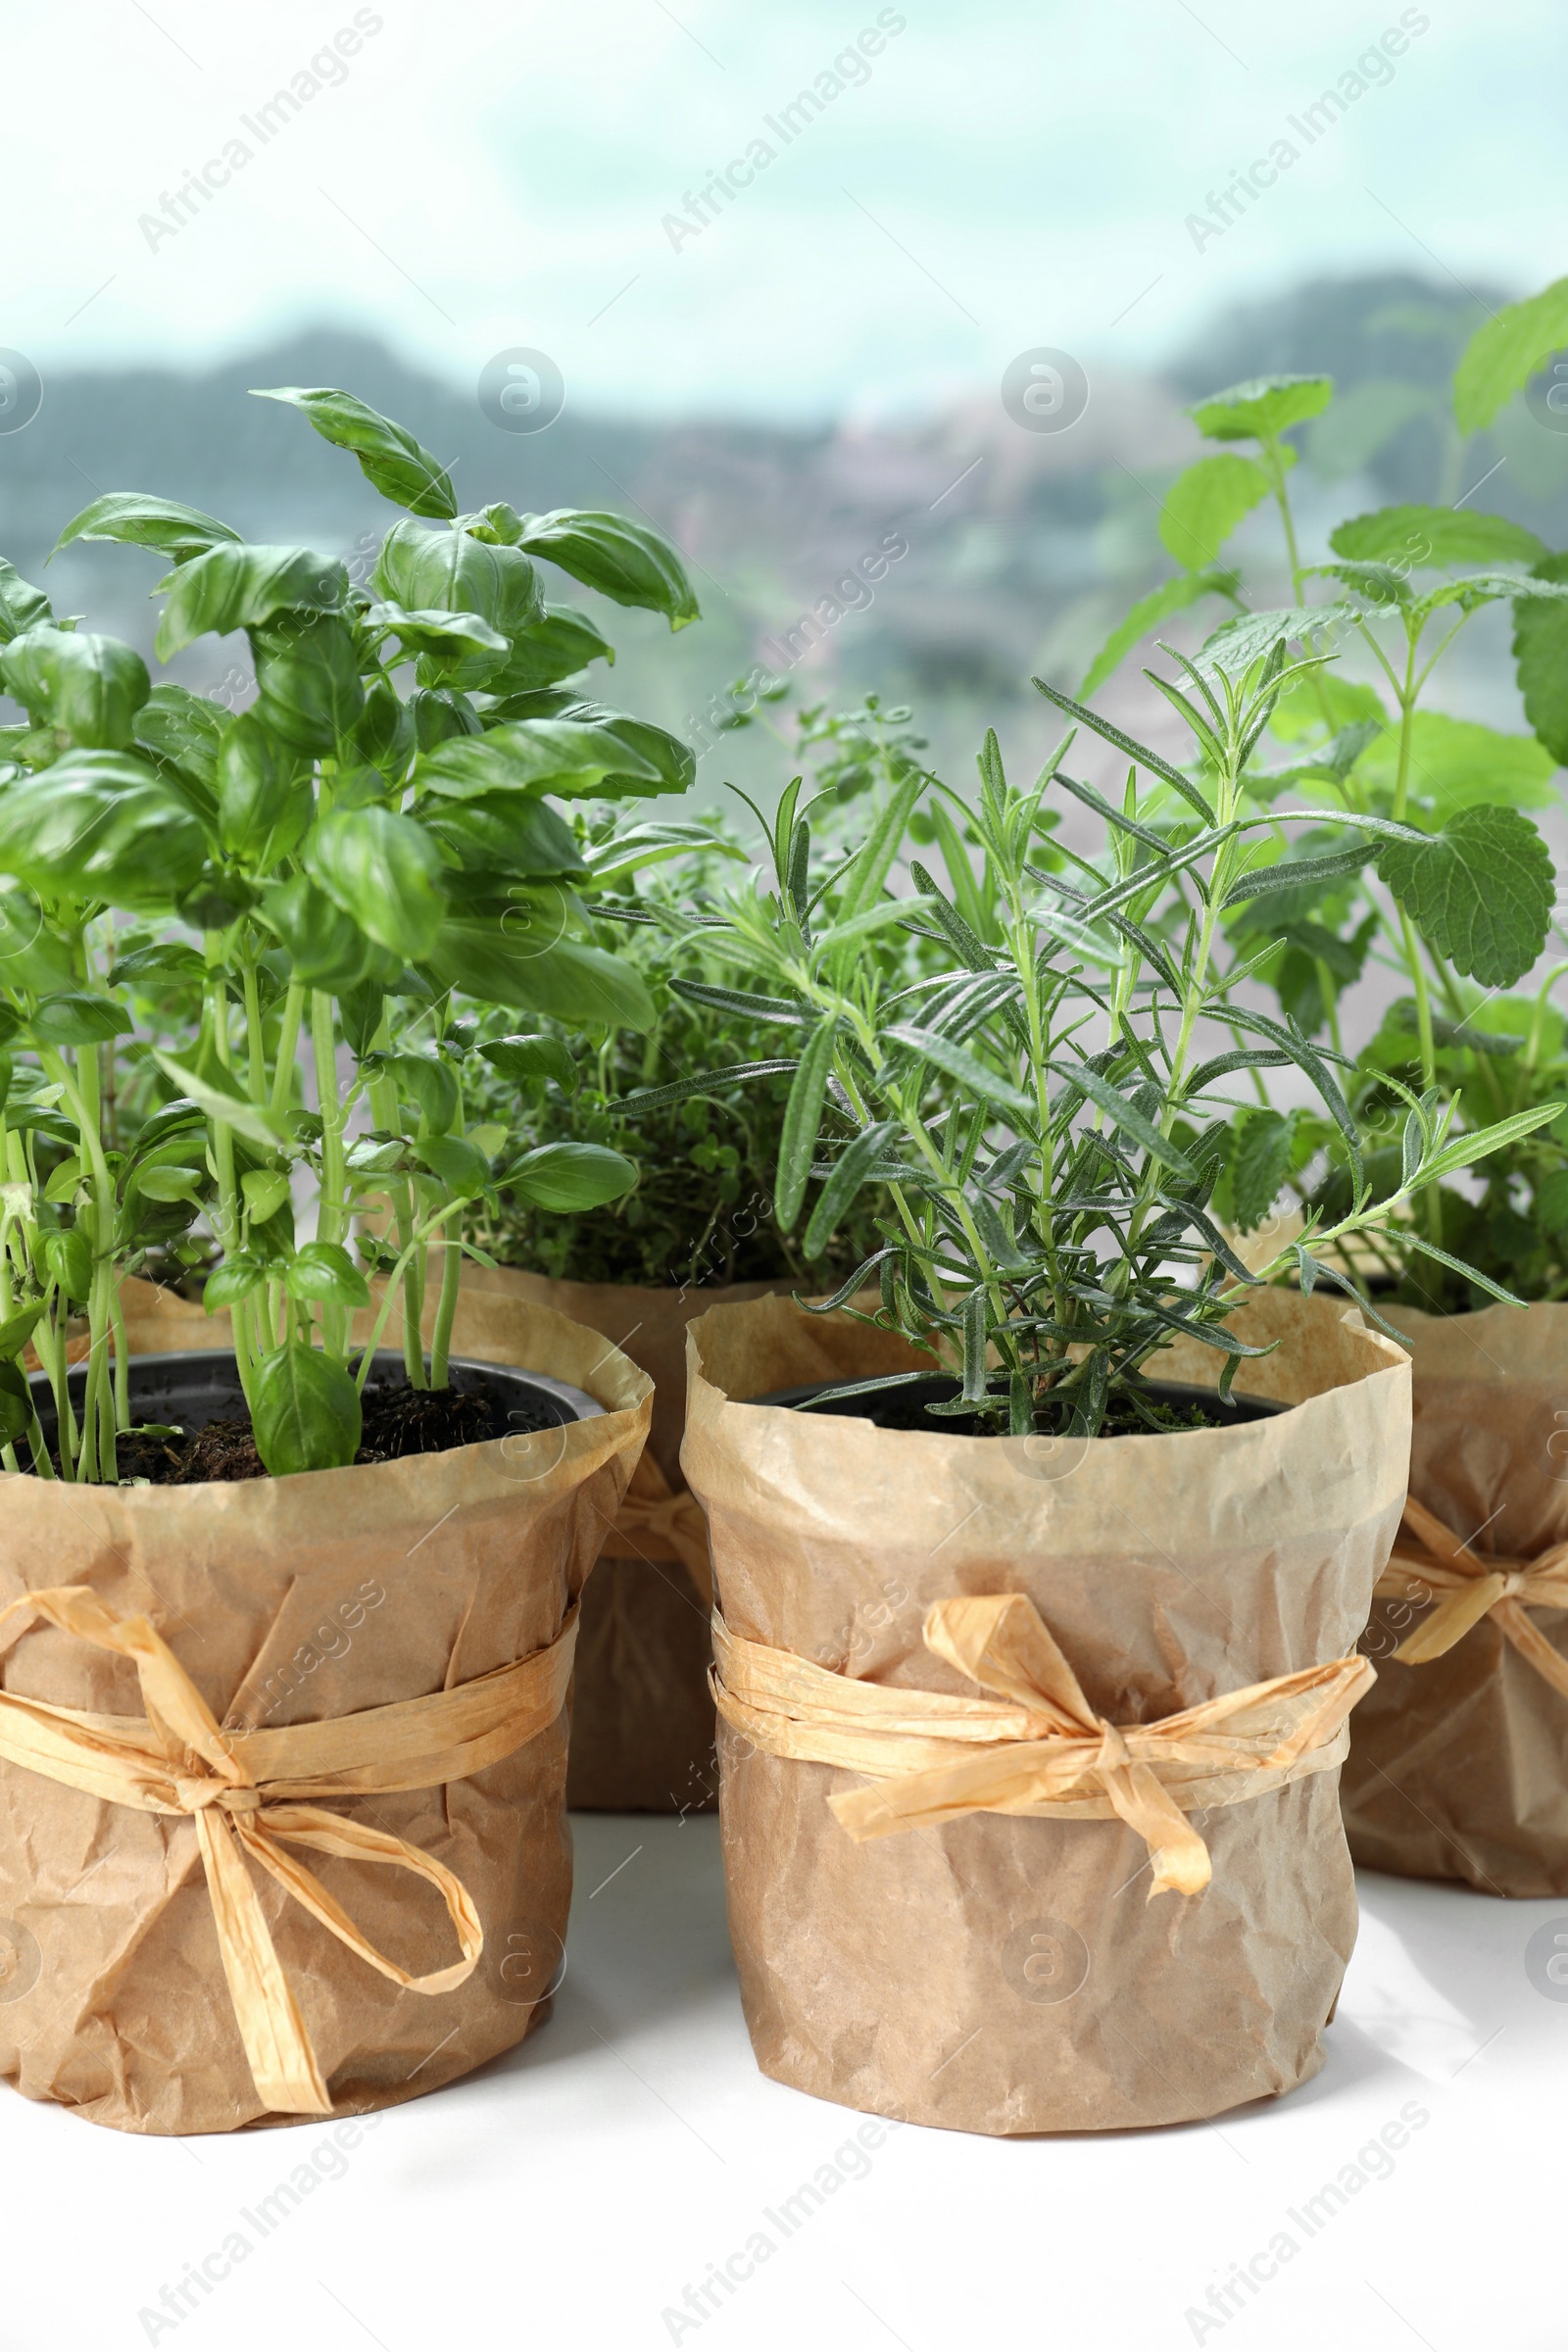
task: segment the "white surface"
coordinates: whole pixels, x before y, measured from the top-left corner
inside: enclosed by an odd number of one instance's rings
[[[1544,1922],[1568,1923],[1568,1903],[1509,1903],[1449,1887],[1364,1878],[1362,1934],[1320,2078],[1296,2095],[1200,2127],[1102,2137],[1003,2141],[896,2128],[867,2159],[852,2152],[860,2117],[766,2082],[750,2058],[725,1932],[715,1821],[576,1816],[577,1885],[567,1970],[552,2018],[513,2056],[384,2120],[263,2238],[242,2216],[330,2137],[316,2127],[181,2142],[124,2137],[0,2090],[0,2345],[4,2352],[108,2352],[148,2343],[227,2352],[453,2352],[697,2346],[707,2352],[949,2352],[949,2347],[1140,2352],[1200,2343],[1266,2352],[1561,2351],[1568,2335],[1563,2280],[1562,2120],[1568,2078],[1568,2007],[1531,1983],[1525,1947]],[[1292,2217],[1413,2101],[1430,2120],[1310,2237]],[[138,2315],[239,2230],[252,2251],[179,2323],[153,2329]],[[760,2230],[775,2250],[703,2321],[677,2329],[664,2316]],[[1284,2230],[1296,2255],[1220,2324],[1204,2298]],[[844,2183],[786,2236],[767,2216],[844,2149]]]

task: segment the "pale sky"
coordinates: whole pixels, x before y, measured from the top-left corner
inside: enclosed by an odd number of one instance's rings
[[[766,8],[734,0],[391,0],[359,12],[346,0],[4,0],[6,234],[0,275],[0,342],[38,367],[211,358],[312,320],[363,326],[460,382],[503,348],[542,348],[561,367],[570,403],[627,414],[886,418],[996,381],[1019,350],[1046,345],[1111,367],[1156,361],[1222,307],[1320,271],[1408,267],[1525,292],[1562,271],[1559,188],[1568,13],[1559,0],[1315,0],[1310,10],[1186,0],[918,0],[881,11],[868,0],[804,0]],[[1198,247],[1187,219],[1283,137],[1298,156],[1241,217]],[[760,138],[774,151],[718,216],[673,245],[665,220]],[[1310,145],[1288,124],[1346,74],[1368,85]],[[766,126],[821,76],[845,84],[792,138]],[[171,234],[159,206],[205,168],[214,192]],[[261,110],[299,77],[322,85],[255,127]]]

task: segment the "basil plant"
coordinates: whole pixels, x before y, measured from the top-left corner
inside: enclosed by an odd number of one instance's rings
[[[1165,1344],[1181,1334],[1215,1350],[1222,1396],[1254,1348],[1226,1320],[1250,1288],[1292,1268],[1307,1289],[1322,1275],[1350,1287],[1338,1262],[1350,1239],[1379,1228],[1413,1195],[1555,1114],[1557,1103],[1457,1139],[1436,1094],[1402,1087],[1401,1165],[1388,1191],[1374,1195],[1334,1063],[1294,1022],[1234,1002],[1218,950],[1225,911],[1251,889],[1253,845],[1280,826],[1316,823],[1315,808],[1250,810],[1243,779],[1281,696],[1318,674],[1317,661],[1288,662],[1279,630],[1271,643],[1202,667],[1175,656],[1184,677],[1163,687],[1196,740],[1192,766],[1179,767],[1038,679],[1042,692],[1127,759],[1126,790],[1116,802],[1067,771],[1072,732],[1030,785],[1014,783],[988,734],[974,808],[929,772],[910,768],[837,879],[824,921],[820,891],[807,887],[808,818],[792,784],[771,828],[774,877],[692,922],[701,950],[765,975],[769,994],[676,982],[769,1030],[793,1024],[799,1052],[630,1098],[630,1107],[790,1069],[774,1208],[785,1231],[805,1216],[804,1254],[820,1261],[865,1187],[888,1188],[879,1243],[826,1302],[902,1332],[954,1374],[956,1394],[923,1409],[1010,1433],[1080,1437],[1172,1423],[1149,1378]],[[1289,1063],[1303,1077],[1344,1141],[1352,1197],[1259,1269],[1243,1264],[1210,1211],[1240,1082]],[[1064,795],[1090,808],[1103,826],[1103,852],[1088,858],[1058,843],[1054,821]],[[865,944],[889,926],[915,930],[933,952],[911,979]],[[909,851],[911,835],[941,848],[946,886]],[[1375,837],[1406,842],[1410,827],[1365,819]],[[926,794],[941,822],[913,826]],[[892,887],[902,858],[913,889]],[[833,1391],[886,1390],[887,1378]],[[880,1305],[857,1298],[875,1280]],[[1176,905],[1161,931],[1150,917]]]
[[[150,673],[135,650],[54,614],[44,594],[0,564],[0,685],[25,716],[0,736],[0,1437],[5,1464],[85,1481],[117,1479],[117,1440],[131,1424],[121,1279],[199,1231],[210,1237],[206,1306],[226,1309],[260,1456],[274,1475],[353,1461],[370,1359],[400,1300],[409,1382],[445,1385],[466,1209],[507,1191],[550,1212],[590,1208],[628,1190],[636,1169],[615,1151],[563,1140],[498,1162],[502,1131],[465,1126],[465,1070],[527,1056],[529,1040],[502,1033],[519,1012],[607,1029],[650,1026],[654,1010],[637,971],[594,942],[576,889],[588,873],[577,829],[554,803],[637,800],[686,789],[695,761],[682,742],[564,683],[612,649],[588,613],[547,600],[545,566],[683,627],[698,610],[678,556],[648,526],[601,512],[458,514],[449,476],[413,436],[343,391],[290,388],[263,395],[291,404],[405,514],[386,533],[367,588],[353,585],[343,562],[307,547],[252,546],[216,518],[151,495],[101,496],[61,536],[148,546],[169,559],[155,652],[166,662],[207,634],[246,632],[257,695],[240,713]],[[60,1434],[52,1466],[21,1366],[29,1340],[53,1384]],[[67,1348],[84,1318],[89,1349],[81,1405],[67,1393]],[[427,1365],[420,1341],[427,1273],[439,1286]],[[350,1250],[360,1210],[379,1204],[381,1235]],[[313,1190],[315,1232],[298,1239],[293,1199]],[[376,1303],[368,1345],[350,1347],[351,1318]]]

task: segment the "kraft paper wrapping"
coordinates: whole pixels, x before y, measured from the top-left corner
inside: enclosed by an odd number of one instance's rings
[[[1354,1648],[1400,1515],[1408,1460],[1409,1370],[1401,1351],[1347,1314],[1323,1322],[1284,1292],[1261,1295],[1237,1317],[1244,1338],[1284,1343],[1242,1385],[1299,1409],[1234,1429],[1096,1441],[1076,1446],[899,1432],[734,1401],[790,1385],[919,1366],[901,1342],[839,1317],[814,1319],[783,1299],[709,1312],[692,1329],[685,1470],[708,1514],[719,1603],[729,1633],[875,1684],[976,1698],[977,1686],[928,1650],[921,1631],[933,1603],[1010,1592],[1032,1600],[1097,1716],[1122,1728],[1155,1722],[1255,1684],[1342,1660]],[[1311,2078],[1356,1929],[1353,1882],[1330,1768],[1195,1817],[1213,1874],[1200,1893],[1154,1895],[1147,1843],[1120,1819],[1030,1819],[986,1813],[856,1842],[828,1803],[868,1786],[857,1773],[760,1752],[725,1725],[720,1731],[721,1813],[730,1922],[753,2046],[765,2074],[821,2098],[927,2124],[997,2134],[1147,2126],[1206,2117]],[[1214,1352],[1184,1344],[1159,1359],[1166,1377],[1215,1380]]]
[[[1511,1641],[1497,1617],[1486,1613],[1443,1654],[1420,1664],[1403,1664],[1393,1654],[1436,1613],[1412,1598],[1390,1594],[1375,1601],[1367,1646],[1379,1669],[1379,1685],[1355,1715],[1344,1786],[1345,1815],[1352,1852],[1362,1865],[1403,1875],[1463,1881],[1484,1891],[1524,1898],[1568,1894],[1568,1699]],[[1410,1493],[1480,1562],[1530,1563],[1568,1539],[1568,1304],[1541,1303],[1439,1318],[1400,1308],[1389,1314],[1410,1343],[1415,1388]],[[1532,1605],[1526,1587],[1526,1622],[1560,1658],[1568,1659],[1568,1608]]]
[[[584,1389],[607,1408],[604,1417],[422,1457],[270,1481],[123,1491],[6,1478],[0,1528],[0,1606],[46,1588],[82,1587],[116,1621],[149,1619],[226,1735],[276,1732],[453,1690],[559,1642],[648,1432],[651,1383],[598,1336],[542,1307],[492,1299],[463,1334],[467,1353],[548,1373]],[[136,1810],[0,1761],[0,2077],[121,2130],[157,2133],[217,2132],[284,2119],[258,2096],[225,1977],[195,1817]],[[568,1716],[564,1702],[539,1734],[481,1771],[425,1788],[341,1799],[343,1816],[419,1852],[462,1885],[484,1945],[466,1981],[429,1994],[392,1982],[340,1941],[267,1871],[247,1863],[262,1915],[337,2114],[395,2104],[454,2080],[517,2042],[544,2014],[562,1967],[572,1870],[564,1802]],[[459,1949],[440,1886],[327,1849],[315,1875],[368,1943],[411,1978],[449,1972]],[[0,1689],[24,1698],[102,1717],[144,1718],[135,1666],[60,1629],[16,1618],[0,1634]],[[128,1334],[135,1348],[151,1321],[170,1328],[163,1347],[200,1344],[166,1300]]]
[[[706,1682],[710,1655],[706,1540],[700,1512],[687,1496],[679,1460],[686,1397],[685,1338],[687,1323],[712,1303],[736,1303],[768,1294],[768,1284],[676,1290],[556,1281],[518,1269],[470,1265],[465,1267],[464,1302],[495,1295],[545,1303],[611,1340],[655,1382],[652,1434],[615,1529],[606,1528],[606,1548],[585,1595],[576,1657],[567,1802],[575,1809],[667,1813],[712,1810],[717,1802],[713,1709]],[[684,1510],[690,1524],[677,1518],[673,1543],[665,1519]]]

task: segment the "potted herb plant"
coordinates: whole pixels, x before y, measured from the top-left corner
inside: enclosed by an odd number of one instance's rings
[[[602,1332],[655,1380],[653,1430],[584,1598],[576,1657],[568,1801],[574,1808],[686,1813],[716,1804],[714,1715],[709,1684],[711,1579],[705,1525],[680,1473],[687,1324],[704,1309],[780,1291],[830,1289],[875,1246],[876,1190],[858,1196],[825,1254],[810,1259],[774,1212],[772,1186],[787,1094],[791,1029],[758,1032],[749,1005],[739,1017],[730,1004],[731,964],[671,970],[670,935],[745,854],[714,824],[632,825],[606,819],[584,829],[583,851],[601,930],[643,977],[657,1016],[647,1028],[481,1038],[467,1080],[473,1115],[506,1126],[514,1156],[569,1138],[628,1153],[638,1171],[635,1189],[565,1222],[507,1188],[466,1213],[468,1290],[535,1299]],[[780,750],[811,773],[819,815],[815,850],[800,837],[801,871],[830,899],[852,831],[911,767],[922,746],[903,709],[885,709],[874,696],[855,711],[807,707],[788,732],[769,726]],[[735,705],[732,728],[767,721],[787,690],[774,684]],[[662,1081],[696,1070],[719,1074],[705,1091],[642,1108]]]
[[[156,652],[167,661],[210,631],[247,633],[258,693],[240,715],[149,673],[132,648],[55,618],[42,592],[0,571],[0,682],[23,715],[0,739],[4,1187],[0,1187],[0,1437],[8,1487],[0,1631],[0,1886],[34,1982],[5,2006],[0,2068],[25,2090],[131,2131],[201,2131],[390,2101],[445,2082],[515,2041],[544,2011],[571,1888],[564,1814],[567,1694],[578,1594],[647,1433],[650,1383],[600,1337],[527,1303],[474,1301],[466,1361],[459,1312],[460,1220],[499,1189],[557,1213],[590,1210],[633,1182],[625,1155],[564,1136],[510,1161],[463,1119],[462,1072],[490,1009],[638,1026],[655,1017],[638,972],[594,943],[575,892],[584,865],[557,801],[635,799],[684,788],[692,755],[660,728],[551,690],[600,637],[591,620],[543,601],[541,561],[679,626],[697,612],[677,557],[653,531],[605,514],[458,514],[448,477],[410,434],[338,390],[279,392],[406,514],[386,534],[368,590],[310,548],[249,546],[215,518],[150,495],[102,496],[62,534],[148,546],[168,560]],[[123,1312],[128,1277],[195,1232],[223,1348],[138,1356]],[[391,1196],[391,1229],[358,1265],[349,1248],[357,1204],[374,1188]],[[95,1896],[74,1892],[84,1840],[118,1859]],[[153,991],[163,1009],[138,1039],[129,1006]],[[409,1919],[410,1873],[442,1898]],[[85,1319],[86,1358],[68,1364],[71,1320]],[[295,1192],[315,1193],[314,1231],[299,1233]]]
[[[1228,917],[1237,974],[1268,981],[1300,1027],[1337,1045],[1382,970],[1394,974],[1395,1001],[1363,1025],[1346,1092],[1364,1160],[1377,1177],[1396,1164],[1403,1089],[1454,1102],[1457,1133],[1559,1101],[1568,1090],[1553,861],[1531,814],[1558,805],[1556,769],[1568,755],[1561,687],[1568,651],[1568,561],[1519,522],[1474,506],[1402,505],[1349,517],[1331,531],[1327,563],[1303,564],[1289,500],[1290,432],[1331,409],[1332,381],[1318,376],[1240,386],[1197,406],[1200,429],[1231,447],[1189,467],[1166,499],[1164,532],[1190,582],[1254,503],[1277,509],[1302,638],[1346,657],[1277,706],[1286,765],[1258,760],[1249,795],[1260,809],[1285,791],[1320,806],[1313,836],[1259,852],[1272,865]],[[1362,1244],[1360,1266],[1377,1283],[1379,1311],[1410,1345],[1415,1374],[1411,1506],[1366,1640],[1381,1681],[1357,1719],[1344,1793],[1352,1853],[1369,1865],[1532,1897],[1568,1890],[1568,1592],[1557,1556],[1568,1534],[1558,1415],[1568,1329],[1568,1118],[1518,1132],[1473,1185],[1434,1185],[1410,1220]],[[1331,1216],[1349,1189],[1340,1135],[1310,1108],[1258,1107],[1239,1117],[1218,1206],[1247,1226],[1265,1216],[1281,1192]],[[1488,427],[1568,332],[1568,280],[1483,322],[1459,359],[1452,416],[1463,440]],[[1511,606],[1517,687],[1533,733],[1510,733],[1432,708],[1452,645],[1480,611]],[[1406,822],[1422,839],[1378,845],[1356,827],[1366,810]]]
[[[845,876],[833,921],[818,931],[791,876],[795,799],[787,795],[772,843],[778,887],[730,897],[735,956],[769,977],[755,1016],[792,1004],[800,1043],[779,1158],[779,1213],[819,1250],[863,1183],[889,1187],[880,1249],[816,1311],[776,1299],[710,1312],[693,1327],[686,1469],[712,1538],[726,1883],[747,2016],[762,2069],[817,2096],[991,2133],[1124,2126],[1204,2116],[1310,2076],[1353,1936],[1353,1891],[1335,1792],[1347,1713],[1371,1677],[1353,1649],[1402,1506],[1409,1382],[1401,1351],[1349,1315],[1319,1331],[1237,1258],[1208,1212],[1238,1074],[1290,1061],[1354,1142],[1332,1063],[1290,1023],[1225,1002],[1214,955],[1221,913],[1261,820],[1245,808],[1241,777],[1280,696],[1318,664],[1286,662],[1280,630],[1165,685],[1199,744],[1191,773],[1045,688],[1132,762],[1119,806],[1068,774],[1069,737],[1030,788],[1007,780],[994,736],[981,757],[976,862],[963,850],[964,805],[947,792],[949,891],[912,858],[913,900],[887,888],[926,778],[909,778]],[[1408,1092],[1403,1171],[1381,1200],[1360,1173],[1344,1217],[1314,1220],[1287,1252],[1305,1284],[1334,1273],[1334,1254],[1456,1162],[1509,1142],[1515,1123],[1454,1143],[1434,1104]],[[862,946],[880,927],[913,922],[943,943],[941,965],[891,989]],[[1041,820],[1057,791],[1097,809],[1110,845],[1099,862],[1053,844]],[[857,1131],[837,1149],[819,1141],[829,1091]],[[1148,926],[1183,876],[1188,919]],[[875,1276],[878,1313],[849,1302]]]

